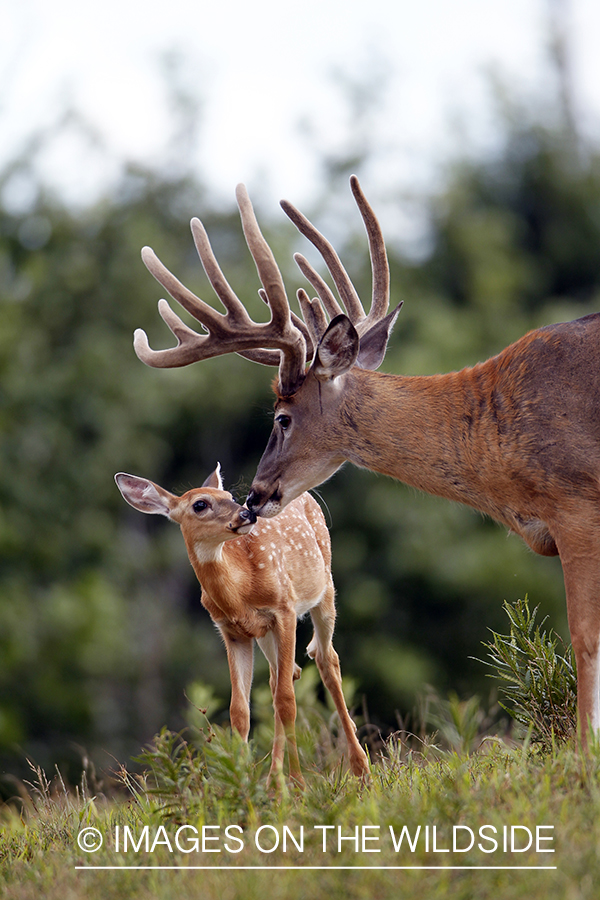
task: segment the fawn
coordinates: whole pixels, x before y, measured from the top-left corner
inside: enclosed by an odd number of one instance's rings
[[[293,683],[302,671],[295,662],[296,620],[309,612],[315,631],[306,652],[316,662],[320,675],[335,704],[347,740],[351,773],[365,777],[368,773],[367,756],[356,738],[356,727],[349,714],[343,697],[339,658],[331,643],[335,620],[334,587],[332,579],[330,537],[322,511],[314,499],[306,492],[295,500],[275,519],[258,522],[254,513],[235,502],[233,496],[223,488],[219,465],[202,486],[178,497],[146,479],[120,472],[114,477],[124,499],[135,508],[148,514],[161,514],[180,525],[189,557],[202,589],[201,600],[225,642],[231,681],[230,726],[247,742],[250,725],[249,703],[253,672],[254,639],[269,662],[275,721],[270,783],[282,770],[286,742],[288,749],[290,779],[299,786],[303,786],[295,734],[296,706]]]

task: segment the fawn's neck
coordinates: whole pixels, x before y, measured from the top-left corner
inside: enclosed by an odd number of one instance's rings
[[[247,556],[239,545],[240,539],[236,539],[216,545],[203,543],[193,537],[184,534],[188,554],[196,575],[205,593],[222,612],[227,617],[234,615],[241,603],[242,592],[248,593],[248,583],[251,577],[249,570]]]

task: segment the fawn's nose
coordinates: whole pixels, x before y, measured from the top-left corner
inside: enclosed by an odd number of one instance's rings
[[[244,507],[239,512],[239,518],[246,522],[250,524],[256,523],[257,519],[257,514],[252,510],[248,509]]]

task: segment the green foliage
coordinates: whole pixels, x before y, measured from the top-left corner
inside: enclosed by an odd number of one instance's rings
[[[200,187],[184,179],[173,183],[142,171],[128,170],[114,196],[87,210],[69,211],[40,187],[29,208],[17,213],[0,206],[0,426],[0,752],[9,771],[23,749],[45,764],[77,767],[81,744],[101,745],[121,757],[162,726],[170,709],[180,710],[185,681],[216,670],[219,691],[227,690],[226,663],[209,623],[199,616],[199,591],[177,532],[129,515],[115,489],[113,475],[119,469],[143,473],[180,490],[199,482],[219,459],[234,480],[244,474],[237,457],[256,458],[263,435],[256,397],[267,389],[262,368],[252,378],[238,379],[235,360],[227,360],[211,381],[210,366],[202,372],[168,373],[164,379],[139,364],[130,344],[134,327],[154,319],[153,283],[138,259],[140,245],[151,242],[179,271],[186,273],[191,242],[186,221],[202,202]],[[0,197],[16,173],[9,171],[0,185]],[[234,227],[224,212],[218,219],[224,231]],[[19,175],[36,181],[24,163]],[[229,248],[224,263],[236,256]]]
[[[582,758],[570,745],[560,745],[547,754],[488,740],[473,754],[448,751],[400,753],[398,742],[390,742],[372,766],[372,781],[366,785],[331,768],[306,770],[306,790],[269,798],[255,790],[250,804],[247,786],[261,780],[252,773],[258,761],[253,750],[237,755],[206,722],[204,741],[194,746],[163,730],[145,751],[146,776],[127,783],[133,797],[91,795],[83,778],[84,789],[69,791],[58,773],[51,783],[39,769],[31,786],[22,788],[24,808],[3,807],[0,834],[0,893],[10,900],[27,900],[41,894],[50,900],[66,896],[152,898],[199,895],[214,900],[224,897],[352,897],[393,896],[401,878],[403,896],[441,898],[449,896],[525,898],[543,892],[549,898],[595,899],[600,870],[597,848],[600,831],[600,757]],[[503,828],[542,828],[549,842],[524,851],[502,850]],[[500,844],[495,852],[485,854],[476,843],[465,851],[469,828],[478,836],[481,827],[494,828]],[[77,833],[90,825],[103,837],[102,847],[93,854],[78,850]],[[404,827],[412,839],[428,827],[429,844],[422,833],[411,851],[406,841],[395,852],[389,829],[398,837]],[[206,825],[210,830],[209,852],[190,846],[190,834],[200,834]],[[233,824],[243,846],[224,841],[224,829]],[[271,852],[260,852],[253,838],[264,825],[261,847],[269,849],[279,837],[279,846]],[[135,866],[185,867],[178,871],[130,871]],[[211,765],[207,751],[216,743],[220,745],[217,755],[227,762]],[[123,850],[125,828],[137,846]],[[107,866],[103,871],[75,871],[76,866]],[[461,828],[456,851],[451,847],[454,826]],[[175,834],[184,825],[182,849],[176,845]],[[435,826],[438,852],[432,852],[431,827]],[[300,851],[289,837],[283,848],[284,829],[300,843]],[[418,871],[398,871],[398,867],[423,867]],[[114,836],[118,826],[121,836],[118,850]],[[322,826],[328,829],[324,850]],[[373,840],[362,845],[359,834]]]
[[[24,158],[0,173],[0,760],[3,769],[21,774],[23,754],[76,773],[82,746],[98,761],[127,758],[164,725],[178,733],[187,716],[184,688],[209,684],[225,709],[230,687],[224,651],[199,603],[199,590],[176,528],[126,508],[112,481],[116,470],[147,476],[178,492],[199,483],[219,459],[227,482],[243,497],[270,430],[271,371],[237,358],[219,358],[188,369],[156,372],[141,365],[130,348],[133,328],[144,326],[154,347],[165,346],[170,338],[154,310],[160,291],[139,261],[139,248],[148,243],[189,288],[214,303],[195,254],[187,223],[191,215],[201,214],[225,274],[257,320],[265,316],[254,267],[245,247],[237,214],[231,209],[213,209],[203,185],[196,180],[130,167],[103,201],[71,210],[40,183],[33,162]],[[575,155],[567,134],[519,118],[504,121],[506,142],[493,160],[462,160],[449,168],[444,188],[430,201],[430,251],[418,260],[390,245],[394,303],[406,301],[385,362],[385,371],[418,374],[460,367],[497,352],[532,326],[596,310],[600,285],[599,156],[592,146]],[[484,689],[485,680],[467,660],[489,628],[500,629],[502,600],[530,592],[562,630],[566,626],[560,562],[533,557],[519,541],[467,509],[416,494],[401,485],[349,467],[321,489],[331,526],[339,614],[335,640],[345,676],[354,682],[359,703],[385,734],[411,710],[425,682],[445,696],[450,687],[463,697]],[[369,294],[369,260],[358,215],[338,216],[336,243],[363,297]],[[291,251],[306,249],[291,226],[258,210],[292,296],[299,282]],[[337,168],[330,161],[326,210],[351,207],[346,184],[336,196]],[[256,741],[266,748],[268,727],[256,702]],[[298,663],[302,664],[310,626],[299,624]],[[257,664],[257,688],[266,682],[266,671]],[[17,185],[27,187],[19,206]],[[328,737],[319,742],[326,759]]]
[[[455,692],[451,692],[446,700],[436,696],[427,698],[428,702],[427,708],[423,711],[423,715],[427,722],[435,727],[446,745],[462,755],[470,753],[479,745],[484,729],[485,715],[481,707],[480,697],[475,696],[461,701]]]
[[[133,796],[143,809],[147,809],[149,798],[157,799],[159,811],[166,817],[185,818],[195,808],[202,793],[203,784],[207,773],[206,763],[181,736],[164,728],[133,761],[145,767],[143,776],[135,778],[123,766],[119,773],[122,782],[131,792]]]
[[[489,660],[486,664],[494,669],[493,677],[499,680],[506,702],[500,704],[525,730],[532,741],[548,746],[574,737],[577,724],[577,680],[575,662],[571,646],[566,646],[552,628],[548,631],[543,629],[545,617],[540,624],[535,623],[538,607],[531,611],[527,597],[512,604],[505,601],[504,608],[510,623],[509,635],[492,632],[492,641],[485,644],[489,652]]]

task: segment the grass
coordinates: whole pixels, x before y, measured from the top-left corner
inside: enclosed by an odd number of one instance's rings
[[[583,900],[597,898],[600,879],[600,748],[584,760],[571,740],[551,729],[552,741],[532,740],[531,722],[520,741],[481,733],[487,719],[476,701],[453,697],[430,704],[428,716],[438,732],[394,735],[373,754],[371,783],[365,785],[348,775],[338,761],[343,746],[332,712],[317,701],[310,667],[299,682],[299,743],[307,786],[301,795],[283,784],[274,798],[265,790],[270,736],[267,696],[257,696],[255,737],[249,748],[194,710],[195,725],[183,737],[164,730],[141,752],[137,774],[124,767],[117,773],[118,789],[103,795],[88,775],[74,791],[66,788],[57,772],[52,780],[33,766],[31,783],[22,786],[20,804],[4,807],[0,839],[0,896],[13,900],[90,898],[201,898],[211,900],[315,897],[346,898],[528,898],[535,896]],[[89,827],[88,840],[102,835],[102,848],[88,853],[78,847],[77,836]],[[534,645],[540,632],[523,611],[522,623]],[[511,619],[511,633],[504,640],[519,648],[520,624]],[[518,673],[523,690],[536,678],[521,679],[527,658],[521,653]],[[495,635],[488,649],[497,654],[503,636]],[[183,869],[131,868],[142,866],[179,866]],[[507,672],[500,654],[497,675]]]

